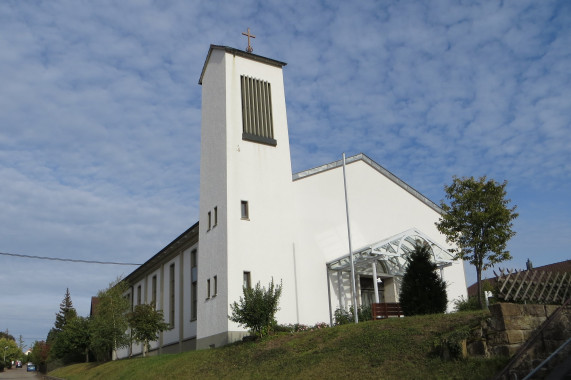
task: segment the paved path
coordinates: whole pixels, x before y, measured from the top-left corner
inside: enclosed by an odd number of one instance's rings
[[[27,372],[25,366],[22,368],[5,369],[3,372],[0,372],[0,380],[17,379],[41,379],[41,376],[36,372]]]

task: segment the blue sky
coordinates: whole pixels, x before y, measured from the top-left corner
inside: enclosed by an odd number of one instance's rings
[[[451,183],[452,176],[482,176],[508,181],[508,195],[521,213],[514,226],[517,234],[508,245],[514,258],[500,267],[523,268],[528,257],[538,266],[571,258],[571,12],[570,1],[413,1],[232,1],[3,1],[0,7],[0,252],[79,259],[142,263],[198,220],[201,88],[197,83],[210,43],[244,49],[248,41],[241,34],[249,27],[254,35],[254,53],[289,63],[284,69],[293,172],[299,171],[339,159],[343,151],[350,155],[363,152],[437,203],[444,197],[443,185]],[[79,315],[88,315],[90,297],[119,276],[128,274],[134,268],[35,260],[0,255],[0,328],[31,342],[45,338],[68,287]],[[475,280],[474,268],[466,265],[469,283]]]

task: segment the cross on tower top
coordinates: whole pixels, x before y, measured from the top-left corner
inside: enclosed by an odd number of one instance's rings
[[[253,49],[251,46],[250,42],[250,38],[255,38],[255,36],[251,34],[250,33],[250,28],[248,28],[247,31],[247,33],[242,32],[242,35],[244,35],[248,37],[248,46],[246,50],[247,52],[252,53]]]

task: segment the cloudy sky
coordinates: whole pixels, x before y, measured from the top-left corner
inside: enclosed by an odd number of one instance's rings
[[[201,95],[198,80],[210,43],[244,49],[248,43],[241,33],[252,29],[254,53],[289,63],[284,69],[293,172],[299,171],[339,159],[343,151],[350,155],[363,152],[437,203],[444,197],[443,188],[454,176],[483,176],[508,181],[508,195],[521,213],[515,224],[517,235],[508,245],[515,259],[500,267],[523,268],[528,257],[538,266],[571,258],[571,4],[567,1],[356,1],[143,1],[52,1],[4,0],[0,2],[0,253],[131,263],[144,262],[198,220]],[[0,328],[31,342],[45,338],[68,287],[79,315],[89,314],[89,298],[116,278],[131,272],[136,267],[50,261],[0,255]],[[474,269],[466,265],[469,284],[475,280]]]

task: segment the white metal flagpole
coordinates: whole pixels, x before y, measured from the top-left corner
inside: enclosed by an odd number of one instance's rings
[[[350,222],[348,201],[347,190],[347,186],[345,164],[345,153],[343,153],[343,175],[345,195],[346,212],[347,220],[348,239],[349,245],[350,256],[351,266],[351,286],[353,310],[354,314],[354,319],[355,323],[358,323],[358,312],[356,293],[355,276],[355,272],[353,254],[351,242]]]

